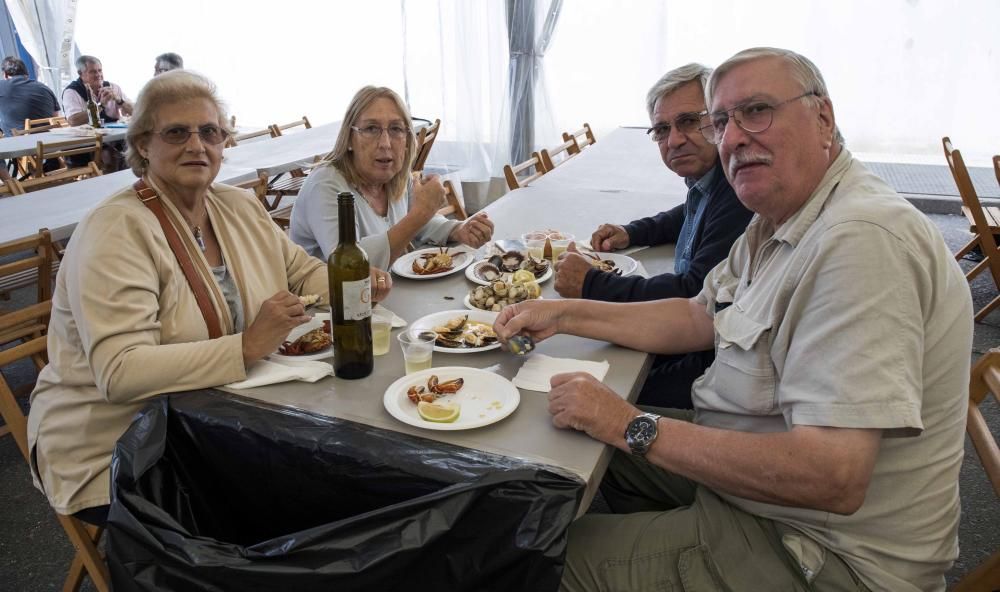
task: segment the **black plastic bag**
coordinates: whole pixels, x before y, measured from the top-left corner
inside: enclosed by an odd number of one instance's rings
[[[108,526],[108,560],[115,592],[138,590],[337,590],[407,591],[556,590],[561,577],[568,529],[581,499],[584,484],[578,477],[554,468],[253,401],[211,390],[160,397],[139,414],[116,446],[112,463],[112,500]]]

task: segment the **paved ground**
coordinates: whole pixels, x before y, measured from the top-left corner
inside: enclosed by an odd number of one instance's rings
[[[10,437],[0,438],[0,565],[0,590],[15,592],[60,590],[73,550],[40,493],[32,488],[26,466]],[[961,552],[958,560],[949,574],[949,582],[953,582],[980,563],[995,550],[1000,548],[1000,504],[985,476],[977,457],[967,441],[965,462],[962,469],[960,482],[963,511],[960,532]],[[970,363],[991,347],[1000,346],[1000,310],[976,326],[975,339],[970,356]],[[953,252],[968,239],[967,225],[963,217],[932,214],[930,218],[939,226]],[[977,309],[997,294],[989,277],[983,276],[972,284]],[[1000,409],[991,402],[983,409],[994,434],[1000,434]],[[4,372],[17,383],[31,378],[28,371]],[[31,295],[19,292],[9,306]],[[87,582],[83,590],[94,590]],[[601,510],[598,502],[592,510]]]

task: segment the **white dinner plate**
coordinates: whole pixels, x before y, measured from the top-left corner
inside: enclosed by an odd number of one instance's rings
[[[480,285],[490,285],[488,281],[481,279],[475,275],[476,268],[481,265],[488,262],[486,259],[477,261],[473,264],[466,267],[465,272],[466,277],[471,281]],[[544,274],[536,279],[535,281],[540,284],[544,282],[553,276],[553,266],[550,264]],[[501,278],[509,282],[510,278],[513,274],[512,272],[503,272]]]
[[[474,306],[471,302],[471,293],[467,293],[463,300],[463,304],[469,309],[473,311],[485,312],[491,314],[495,315],[499,313],[490,311],[486,311],[480,308]],[[529,299],[521,302],[526,302],[530,300],[540,300],[545,298],[542,296],[537,297],[539,298],[533,299]]]
[[[421,428],[448,431],[478,428],[500,421],[510,415],[519,406],[520,396],[518,389],[507,379],[495,373],[469,367],[442,367],[432,368],[404,376],[388,387],[383,400],[386,410],[395,418],[407,424]],[[430,375],[436,375],[441,383],[460,377],[464,379],[463,388],[456,393],[437,399],[439,403],[456,403],[460,405],[460,415],[454,423],[436,423],[422,419],[417,412],[417,405],[409,400],[407,392],[411,386],[420,385],[426,387]]]
[[[440,247],[433,247],[417,250],[399,257],[390,268],[393,272],[402,277],[419,280],[428,280],[447,276],[462,270],[474,261],[476,251],[464,245],[448,247],[448,252],[453,258],[453,265],[451,269],[440,273],[425,275],[414,273],[412,269],[412,263],[426,253],[434,254],[440,252]]]
[[[594,254],[603,259],[611,260],[615,262],[616,268],[621,270],[621,276],[627,276],[635,272],[638,266],[638,262],[629,256],[617,253],[611,253],[603,252],[599,253],[595,252]]]
[[[327,359],[333,357],[333,345],[317,352],[309,354],[294,356],[285,355],[275,352],[267,356],[273,360],[283,362],[311,361]],[[323,320],[331,320],[331,313],[326,313],[316,313],[310,321],[293,329],[285,340],[289,341],[293,341],[307,332],[323,326]]]
[[[423,317],[413,322],[410,331],[432,331],[434,327],[442,325],[446,322],[459,316],[468,315],[468,320],[484,323],[492,326],[497,317],[497,313],[476,309],[469,310],[455,310],[438,312]],[[499,341],[482,347],[473,347],[451,348],[438,345],[434,345],[434,351],[445,353],[474,353],[492,350],[500,347]]]

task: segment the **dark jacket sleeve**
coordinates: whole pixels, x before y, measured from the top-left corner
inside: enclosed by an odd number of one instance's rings
[[[588,299],[623,302],[652,300],[675,297],[690,298],[700,292],[705,277],[710,270],[727,257],[734,242],[743,233],[753,214],[743,206],[728,183],[723,180],[715,192],[702,220],[701,226],[696,232],[692,261],[688,272],[681,274],[666,273],[648,278],[643,278],[637,275],[622,277],[592,269],[586,274],[582,291],[583,297]]]
[[[629,236],[630,245],[647,246],[654,246],[676,242],[684,220],[685,203],[651,217],[636,220],[624,226]]]

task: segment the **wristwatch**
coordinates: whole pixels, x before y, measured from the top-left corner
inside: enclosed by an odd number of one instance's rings
[[[658,420],[661,416],[651,413],[644,413],[634,418],[627,426],[624,436],[626,442],[634,455],[644,456],[658,436]]]

